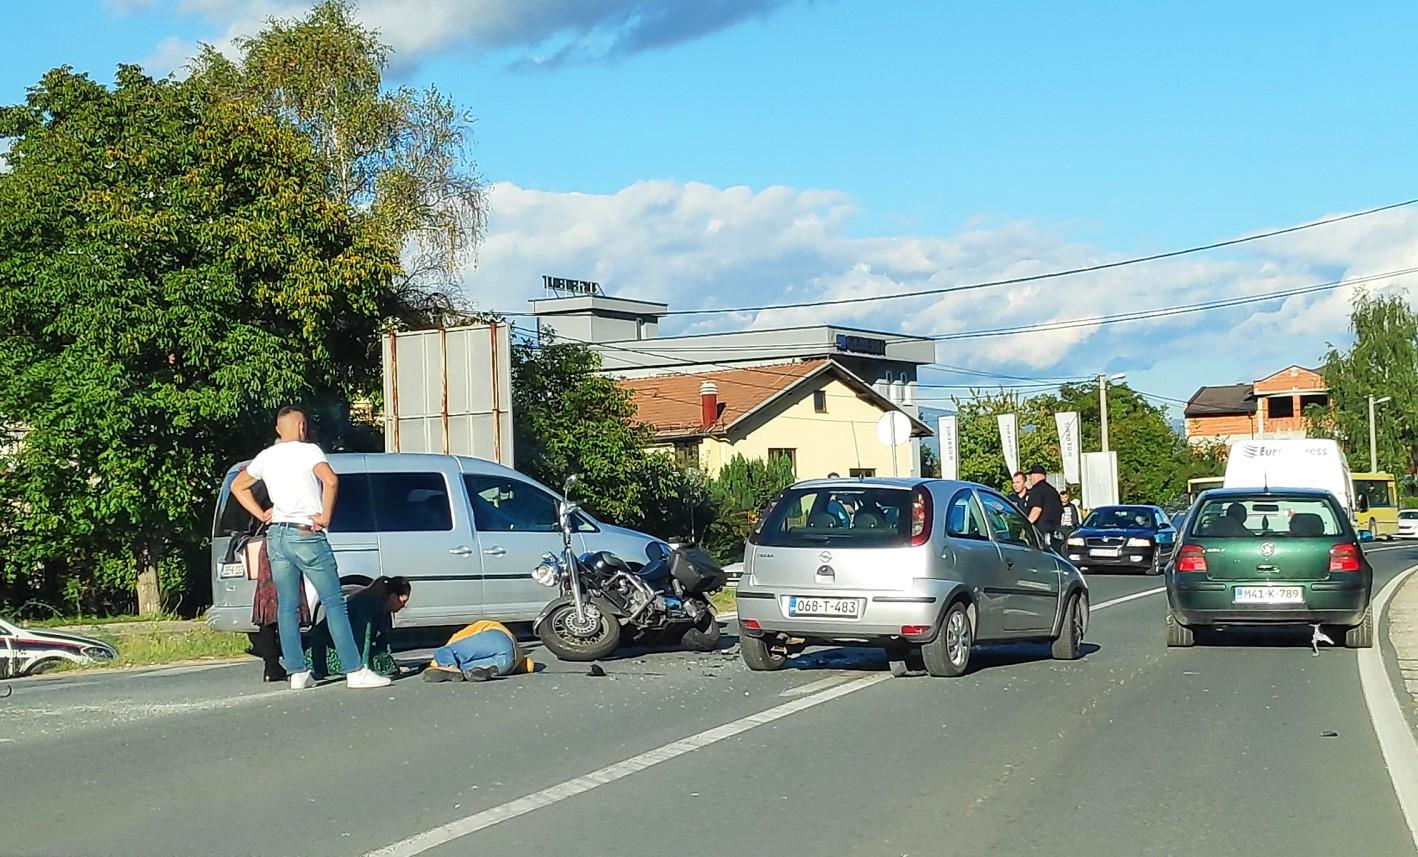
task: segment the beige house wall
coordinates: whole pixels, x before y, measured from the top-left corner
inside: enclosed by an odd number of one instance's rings
[[[874,404],[863,400],[851,389],[835,378],[826,378],[818,388],[827,392],[826,413],[815,413],[812,390],[804,387],[799,398],[785,409],[781,402],[772,407],[772,417],[750,418],[747,430],[741,427],[729,438],[707,438],[701,442],[699,454],[702,469],[708,474],[716,474],[735,454],[750,459],[766,459],[771,449],[795,449],[796,475],[799,479],[822,478],[833,472],[845,477],[854,469],[874,469],[877,476],[893,476],[892,452],[877,440],[876,425],[884,411]],[[916,475],[919,464],[913,460],[911,443],[907,442],[896,447],[896,472],[902,476]]]

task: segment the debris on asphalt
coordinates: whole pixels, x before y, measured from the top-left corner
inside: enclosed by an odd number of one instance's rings
[[[598,664],[593,663],[588,670],[587,675],[594,677],[602,677],[606,676],[605,670]]]
[[[1335,731],[1326,730],[1326,731],[1321,732],[1321,737],[1339,737],[1339,733]]]

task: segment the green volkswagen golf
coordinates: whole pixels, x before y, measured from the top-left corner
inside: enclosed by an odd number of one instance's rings
[[[1335,497],[1324,491],[1291,489],[1222,489],[1203,492],[1186,521],[1166,570],[1168,646],[1193,646],[1195,629],[1229,626],[1319,625],[1331,639],[1352,648],[1372,647],[1373,625],[1370,604],[1372,569],[1361,548],[1359,538]]]

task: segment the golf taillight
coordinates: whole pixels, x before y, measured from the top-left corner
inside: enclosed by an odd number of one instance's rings
[[[913,492],[911,542],[911,546],[920,546],[925,544],[929,541],[930,531],[930,522],[932,515],[932,502],[930,494],[926,489],[918,487]]]
[[[1175,561],[1175,570],[1179,572],[1204,573],[1208,571],[1204,550],[1200,545],[1184,545],[1180,550]]]
[[[1356,572],[1361,570],[1358,545],[1351,543],[1341,543],[1333,546],[1330,551],[1330,557],[1329,572]]]

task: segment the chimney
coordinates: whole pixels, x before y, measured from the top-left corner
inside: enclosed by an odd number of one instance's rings
[[[717,422],[719,414],[719,405],[717,393],[717,385],[712,381],[704,381],[700,386],[702,430],[706,431]]]

